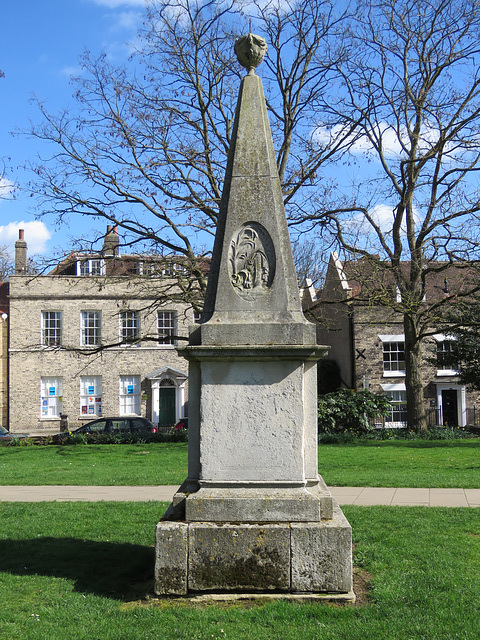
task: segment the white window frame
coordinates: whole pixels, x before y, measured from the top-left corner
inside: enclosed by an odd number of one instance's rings
[[[63,315],[61,311],[47,310],[42,310],[41,315],[41,345],[48,347],[56,347],[61,346],[62,342],[63,326]],[[50,336],[51,331],[55,337],[53,340]]]
[[[145,260],[137,262],[137,269],[139,274],[152,277],[173,278],[180,275],[187,275],[188,271],[184,265],[180,263],[172,262],[161,260],[150,260],[152,261]]]
[[[386,363],[385,360],[385,353],[402,353],[402,350],[398,348],[398,345],[403,343],[403,353],[405,353],[405,334],[391,334],[387,335],[378,335],[382,343],[382,355],[383,377],[401,377],[405,376],[405,368],[401,369],[391,369],[385,368]],[[390,351],[385,349],[385,344],[393,344],[397,344],[397,348],[396,351]],[[405,360],[396,359],[396,362],[399,363],[403,362],[405,367]]]
[[[136,375],[126,375],[119,378],[119,416],[133,415],[140,416],[141,414],[141,387],[140,376]]]
[[[436,346],[437,358],[439,353],[439,345],[449,342],[449,343],[453,343],[455,341],[455,337],[443,334],[436,334],[433,336],[436,342]],[[438,377],[445,376],[459,376],[459,371],[455,369],[437,369],[436,374]]]
[[[157,313],[157,327],[158,343],[163,347],[171,347],[175,346],[177,342],[175,338],[177,329],[177,317],[175,311],[167,310],[159,310]]]
[[[88,418],[93,419],[102,415],[102,380],[101,376],[80,376],[80,400],[79,413],[82,418]]]
[[[404,428],[406,425],[406,421],[396,420],[393,419],[395,411],[401,411],[400,407],[404,407],[403,411],[406,411],[406,387],[404,383],[399,383],[395,384],[382,384],[381,387],[383,389],[385,397],[389,399],[392,405],[392,407],[385,418],[385,427],[390,428]]]
[[[81,346],[92,347],[99,346],[101,343],[101,331],[102,325],[101,312],[94,310],[82,310],[80,314],[80,342]],[[87,321],[89,318],[94,320],[94,326],[89,326]],[[87,341],[87,337],[89,338],[93,337],[93,341]]]
[[[99,276],[105,276],[105,260],[101,258],[78,258],[76,264],[76,275],[84,277]]]
[[[162,270],[158,263],[154,261],[144,261],[139,263],[139,273],[148,277],[161,277],[162,273]]]
[[[63,380],[61,377],[53,376],[43,376],[40,381],[40,416],[41,420],[58,420],[63,411]]]
[[[132,346],[140,346],[140,312],[135,310],[122,310],[119,315],[120,342],[125,345]],[[128,320],[134,320],[134,323],[129,323]],[[127,333],[132,333],[131,338]]]

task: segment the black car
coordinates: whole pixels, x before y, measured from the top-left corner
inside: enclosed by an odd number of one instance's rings
[[[137,417],[107,417],[100,418],[85,424],[70,433],[75,434],[94,434],[117,433],[148,433],[153,434],[157,433],[157,429],[154,424],[145,418]],[[64,434],[57,434],[57,437],[61,437]]]

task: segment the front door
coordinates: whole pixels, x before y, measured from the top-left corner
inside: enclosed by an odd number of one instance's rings
[[[442,398],[443,420],[443,425],[447,426],[454,427],[458,426],[458,410],[457,391],[449,389],[450,390],[442,390]]]
[[[176,421],[176,408],[175,404],[176,396],[176,389],[173,387],[160,387],[159,408],[159,426],[173,426]]]

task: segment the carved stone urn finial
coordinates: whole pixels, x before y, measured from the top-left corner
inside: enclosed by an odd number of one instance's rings
[[[255,68],[259,66],[263,60],[267,50],[267,45],[265,39],[250,32],[249,34],[236,39],[234,49],[240,64],[247,69],[249,74],[254,74]]]

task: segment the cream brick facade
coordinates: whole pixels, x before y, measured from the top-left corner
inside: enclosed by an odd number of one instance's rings
[[[6,428],[8,424],[8,360],[8,323],[7,318],[0,318],[0,425]]]
[[[165,280],[160,277],[122,276],[72,276],[58,275],[36,276],[15,275],[10,278],[10,374],[9,379],[10,431],[60,430],[60,415],[46,417],[46,410],[50,402],[58,405],[51,410],[68,416],[68,428],[73,429],[97,416],[90,412],[96,401],[101,407],[101,415],[120,415],[120,376],[137,376],[141,386],[139,413],[155,422],[159,421],[160,399],[166,386],[175,390],[174,422],[185,415],[187,362],[178,355],[174,346],[159,343],[157,332],[157,311],[175,311],[177,336],[187,337],[189,325],[193,324],[193,311],[184,304],[174,303],[158,307],[156,291],[166,286]],[[81,311],[95,311],[101,313],[101,343],[105,348],[101,351],[81,345]],[[138,311],[142,341],[137,345],[120,346],[120,315],[121,311]],[[61,312],[61,347],[42,346],[42,312]],[[89,376],[101,381],[101,395],[94,391],[95,398],[80,399],[81,384]],[[62,389],[54,391],[54,383],[47,380],[61,380]],[[42,378],[48,389],[41,394]]]

